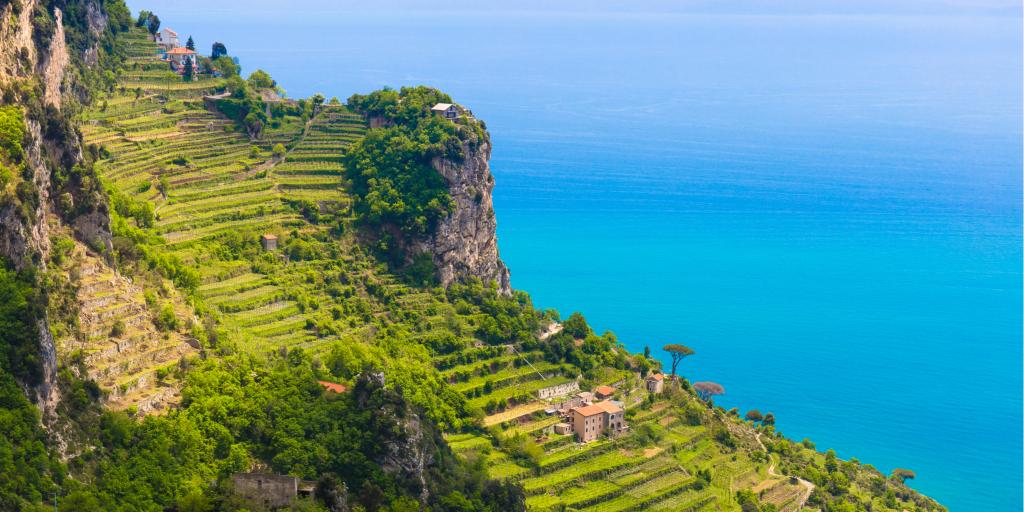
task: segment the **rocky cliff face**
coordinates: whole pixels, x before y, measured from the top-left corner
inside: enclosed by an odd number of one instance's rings
[[[55,6],[50,12],[53,24],[46,28],[32,21],[41,11],[49,8],[38,0],[23,0],[19,2],[4,2],[0,8],[0,85],[10,94],[10,86],[20,81],[24,84],[38,83],[44,107],[36,107],[35,114],[26,117],[25,164],[29,172],[24,178],[31,181],[31,201],[22,197],[20,202],[6,202],[0,206],[0,255],[10,258],[19,269],[34,266],[44,269],[50,250],[50,233],[52,226],[61,224],[52,198],[51,174],[58,165],[68,170],[82,161],[80,142],[75,132],[55,130],[66,117],[60,112],[66,74],[71,60],[63,23],[63,12]],[[53,413],[60,396],[57,380],[57,350],[50,332],[50,321],[45,315],[38,320],[41,335],[39,351],[43,364],[43,377],[32,393],[45,419]],[[73,224],[77,234],[87,233],[91,242],[110,247],[109,218],[103,205],[102,211],[95,209],[75,218]],[[89,0],[88,4],[94,12],[102,12],[96,2]],[[97,15],[97,23],[104,23],[100,31],[105,27],[105,17]],[[50,31],[47,37],[37,37],[40,30]]]
[[[509,270],[500,259],[497,243],[495,212],[493,208],[492,191],[495,183],[489,167],[491,149],[490,140],[484,140],[476,147],[464,142],[463,147],[465,158],[460,162],[445,158],[434,158],[431,165],[449,182],[449,191],[454,204],[453,212],[440,222],[432,236],[413,244],[414,251],[430,253],[438,270],[441,283],[446,286],[461,276],[474,276],[486,282],[494,281],[502,293],[511,293]]]

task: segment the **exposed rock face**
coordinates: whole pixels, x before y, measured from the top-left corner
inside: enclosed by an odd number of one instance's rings
[[[60,108],[61,103],[61,88],[63,83],[64,73],[69,61],[63,23],[63,14],[61,10],[55,8],[54,13],[56,27],[46,59],[43,65],[43,73],[45,90],[44,99],[46,103]]]
[[[462,276],[474,276],[486,282],[494,281],[501,293],[511,293],[509,270],[500,259],[497,245],[496,220],[492,198],[492,191],[495,183],[489,167],[491,149],[490,140],[483,140],[476,148],[467,143],[463,144],[465,158],[461,163],[445,158],[433,158],[432,165],[449,182],[449,191],[454,204],[453,212],[440,222],[431,238],[413,244],[414,251],[430,253],[438,269],[441,282],[445,287]]]
[[[55,214],[50,174],[52,166],[59,165],[68,169],[82,161],[80,142],[73,133],[55,134],[44,130],[38,119],[26,118],[25,163],[30,171],[35,197],[23,207],[15,204],[0,205],[0,254],[11,259],[20,270],[33,266],[43,268],[50,252],[50,230],[61,223]],[[0,3],[0,86],[34,75],[42,86],[42,101],[58,110],[61,106],[64,81],[70,58],[63,22],[63,12],[54,6],[52,13],[54,18],[53,32],[45,45],[37,45],[33,20],[38,4],[37,0]],[[58,351],[50,329],[50,320],[45,314],[38,319],[40,335],[39,354],[41,358],[43,374],[41,382],[28,394],[37,402],[46,424],[50,425],[61,394],[57,383]],[[102,201],[93,201],[102,206],[77,217],[74,222],[75,232],[95,244],[110,247],[109,217]],[[97,3],[89,0],[90,28],[96,35],[106,28],[106,19]]]
[[[32,37],[33,32],[32,15],[36,4],[35,0],[23,1],[20,10],[15,17],[13,2],[5,2],[0,9],[0,84],[4,84],[30,70],[37,60],[36,50]]]
[[[437,448],[434,437],[434,430],[400,396],[385,388],[385,375],[379,371],[362,376],[354,391],[357,404],[362,408],[375,409],[378,420],[385,424],[393,421],[401,433],[385,441],[382,461],[378,461],[386,472],[396,475],[418,494],[421,503],[426,503],[430,496],[430,488],[427,476],[428,468],[435,464],[434,454]],[[391,430],[391,426],[385,426],[386,429]]]

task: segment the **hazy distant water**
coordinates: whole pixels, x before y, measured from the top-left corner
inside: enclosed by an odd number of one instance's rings
[[[276,3],[176,1],[130,3],[155,9],[180,34],[194,33],[200,50],[221,39],[249,72],[263,66],[295,97],[320,91],[341,98],[387,85],[429,84],[439,86],[486,120],[493,137],[500,247],[516,288],[529,290],[538,306],[583,311],[596,328],[614,330],[633,350],[677,340],[699,352],[682,366],[690,379],[720,381],[728,391],[721,404],[774,412],[784,432],[881,468],[909,467],[919,474],[915,486],[955,510],[1019,511],[1021,502],[1021,19],[1018,11],[988,16],[934,16],[918,7],[866,15],[764,16],[748,8],[745,15],[664,13],[631,15],[524,12],[359,12]]]

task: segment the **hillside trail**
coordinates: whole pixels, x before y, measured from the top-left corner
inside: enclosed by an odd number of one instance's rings
[[[769,466],[767,471],[770,476],[781,478],[796,478],[801,486],[805,487],[805,492],[799,501],[799,505],[796,510],[802,510],[815,488],[814,484],[800,477],[793,477],[776,472],[776,462],[774,458],[771,458],[771,463]],[[755,438],[761,449],[768,454],[768,450],[761,440],[762,433],[758,432]]]

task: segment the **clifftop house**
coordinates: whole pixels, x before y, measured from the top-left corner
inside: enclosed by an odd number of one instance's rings
[[[445,119],[454,120],[458,118],[459,112],[459,108],[453,104],[445,103],[438,103],[431,108],[431,113],[444,117]]]

